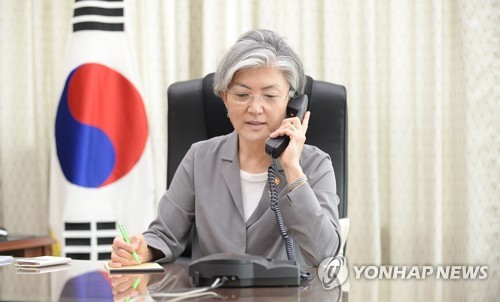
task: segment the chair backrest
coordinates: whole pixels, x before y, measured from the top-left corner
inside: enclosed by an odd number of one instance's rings
[[[168,89],[168,150],[167,173],[167,187],[168,187],[180,162],[190,147],[195,142],[230,133],[234,129],[226,115],[226,109],[221,99],[212,92],[213,73],[201,79],[192,80],[173,83]],[[345,87],[327,82],[314,80],[307,76],[306,93],[309,99],[308,109],[312,112],[307,134],[307,144],[316,146],[331,156],[336,177],[337,187],[337,193],[340,199],[339,207],[339,218],[347,217],[347,108]]]

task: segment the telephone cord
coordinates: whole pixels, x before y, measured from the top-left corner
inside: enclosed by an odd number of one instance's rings
[[[293,247],[293,243],[292,238],[288,236],[282,215],[280,209],[278,205],[278,190],[275,181],[276,170],[276,166],[273,162],[268,169],[268,182],[270,190],[271,203],[270,207],[275,213],[276,218],[280,234],[285,244],[285,247],[288,260],[292,261],[296,261]],[[304,272],[300,271],[300,276],[302,280],[310,280],[311,277],[309,272]]]

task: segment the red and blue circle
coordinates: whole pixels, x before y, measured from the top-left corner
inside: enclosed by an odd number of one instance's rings
[[[115,182],[127,174],[137,164],[145,149],[148,133],[148,127],[146,114],[143,102],[140,94],[132,83],[120,73],[104,65],[95,63],[88,63],[79,66],[72,71],[67,78],[57,111],[55,127],[55,135],[57,155],[63,174],[68,181],[79,186],[91,188],[99,188]]]

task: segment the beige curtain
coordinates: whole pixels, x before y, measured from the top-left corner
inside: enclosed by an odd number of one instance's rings
[[[228,0],[190,1],[129,0],[128,7],[131,41],[139,63],[146,106],[151,127],[156,169],[157,197],[164,191],[166,176],[166,89],[172,82],[200,77],[214,70],[219,56],[245,30],[260,27],[276,30],[284,36],[303,58],[307,73],[314,78],[345,85],[348,92],[349,122],[349,216],[352,220],[347,253],[349,265],[488,265],[488,279],[484,281],[400,283],[380,284],[374,281],[354,290],[354,280],[349,298],[353,300],[405,300],[410,296],[422,301],[494,301],[499,296],[500,272],[500,191],[499,78],[499,2],[494,0],[480,1],[362,1],[292,0],[232,1]],[[62,85],[62,67],[73,4],[65,0],[50,1],[0,0],[0,223],[14,232],[47,233],[48,181],[49,151],[56,106]]]

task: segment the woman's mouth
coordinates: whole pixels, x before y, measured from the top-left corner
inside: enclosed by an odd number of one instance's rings
[[[254,129],[258,130],[256,129],[260,129],[266,124],[263,122],[253,121],[249,121],[245,123],[251,128]]]

